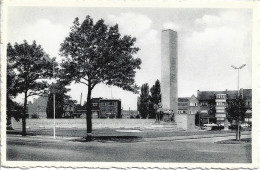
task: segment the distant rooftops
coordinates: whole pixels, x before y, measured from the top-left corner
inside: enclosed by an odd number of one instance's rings
[[[198,101],[199,100],[208,100],[215,99],[215,95],[220,94],[226,94],[228,99],[235,99],[237,97],[238,93],[238,91],[237,90],[233,90],[217,91],[199,91],[198,89],[197,94]],[[240,92],[239,93],[245,98],[252,98],[252,89],[240,89]]]
[[[190,97],[179,97],[178,100],[178,102],[189,102]]]
[[[98,100],[102,101],[100,100],[105,101],[121,101],[121,99],[111,98],[93,98],[90,100],[95,101],[100,101]]]

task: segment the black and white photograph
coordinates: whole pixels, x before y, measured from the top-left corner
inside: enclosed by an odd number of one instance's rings
[[[1,71],[2,79],[1,86],[2,131],[2,141],[6,142],[2,148],[2,153],[4,165],[18,167],[29,164],[31,167],[58,164],[65,167],[77,167],[78,163],[86,167],[92,163],[97,167],[102,167],[101,162],[116,167],[116,163],[128,163],[136,168],[138,163],[150,163],[151,167],[159,167],[165,164],[169,167],[179,164],[192,166],[198,163],[217,167],[226,166],[251,167],[257,164],[253,147],[257,146],[255,128],[257,110],[255,109],[253,97],[255,92],[254,75],[257,60],[254,51],[255,43],[254,39],[256,10],[254,2],[248,2],[245,6],[231,5],[223,7],[218,4],[209,6],[173,6],[161,1],[158,6],[132,4],[128,6],[124,3],[106,5],[93,5],[86,3],[82,5],[60,5],[14,4],[5,2],[5,9],[2,15],[6,32],[1,49],[4,55],[1,56]]]

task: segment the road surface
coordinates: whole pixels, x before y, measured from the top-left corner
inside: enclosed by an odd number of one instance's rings
[[[198,139],[168,140],[146,140],[141,140],[133,142],[124,142],[126,143],[112,141],[102,142],[92,141],[94,142],[83,142],[72,140],[75,138],[63,138],[53,139],[49,136],[22,137],[17,135],[7,135],[7,160],[22,161],[77,161],[128,162],[178,162],[215,163],[251,163],[251,143],[243,144],[218,144],[214,143],[214,136],[208,140],[204,138],[202,140]],[[220,139],[216,136],[216,140]],[[222,139],[226,139],[223,136]]]

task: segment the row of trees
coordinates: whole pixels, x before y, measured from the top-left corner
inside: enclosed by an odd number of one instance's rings
[[[66,93],[70,91],[70,89],[66,87],[67,83],[63,81],[60,80],[56,82],[58,83],[52,84],[49,86],[49,90],[50,92],[54,90],[54,89],[58,89],[56,90],[55,99],[55,116],[56,118],[60,118],[63,117],[66,111],[65,108],[65,106],[69,106],[71,107],[75,106],[76,102],[75,100],[72,100],[70,96],[66,94]],[[47,106],[46,110],[47,116],[47,118],[52,118],[54,117],[54,113],[53,107],[54,109],[53,102],[53,95],[51,92],[48,96]]]
[[[26,107],[28,97],[34,95],[42,95],[49,86],[46,80],[52,78],[54,72],[59,73],[55,76],[61,82],[66,85],[72,82],[86,84],[87,92],[87,111],[86,115],[87,123],[87,140],[91,140],[92,133],[91,98],[92,91],[96,85],[102,82],[107,85],[113,85],[129,91],[135,92],[138,87],[135,83],[135,77],[136,69],[140,69],[141,59],[132,57],[139,51],[139,48],[135,46],[136,38],[127,35],[121,36],[119,32],[118,25],[111,26],[105,25],[103,18],[94,23],[91,17],[87,16],[81,24],[77,17],[74,21],[69,34],[61,44],[60,52],[63,62],[58,64],[53,57],[51,61],[48,55],[44,52],[43,48],[34,41],[32,45],[28,44],[25,40],[21,45],[17,43],[13,46],[9,43],[7,47],[8,71],[7,81],[8,85],[6,86],[12,85],[7,95],[15,96],[19,93],[24,93],[24,100],[22,120],[22,135],[26,136]],[[60,96],[62,99],[66,98],[66,96]],[[50,100],[49,104],[50,108],[52,101]],[[47,114],[51,115],[50,109]]]
[[[149,89],[149,87],[148,83],[143,84],[141,87],[141,93],[139,98],[138,109],[139,112],[142,118],[155,118],[156,116],[156,112],[154,108],[154,105],[159,103],[161,100],[161,90],[160,81],[158,80],[156,80],[154,85]]]

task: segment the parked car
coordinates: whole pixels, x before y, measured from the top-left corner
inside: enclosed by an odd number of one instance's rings
[[[229,129],[235,130],[238,129],[238,125],[234,124],[233,124],[229,126]],[[240,124],[240,128],[241,130],[241,126]]]
[[[218,125],[214,123],[211,123],[207,124],[202,125],[205,127],[209,127],[218,126]]]
[[[218,125],[214,123],[207,123],[209,124],[205,124],[202,126],[206,129],[204,130],[212,130],[212,127],[218,127]]]
[[[241,126],[242,128],[246,128],[251,126],[247,123],[242,123]]]

